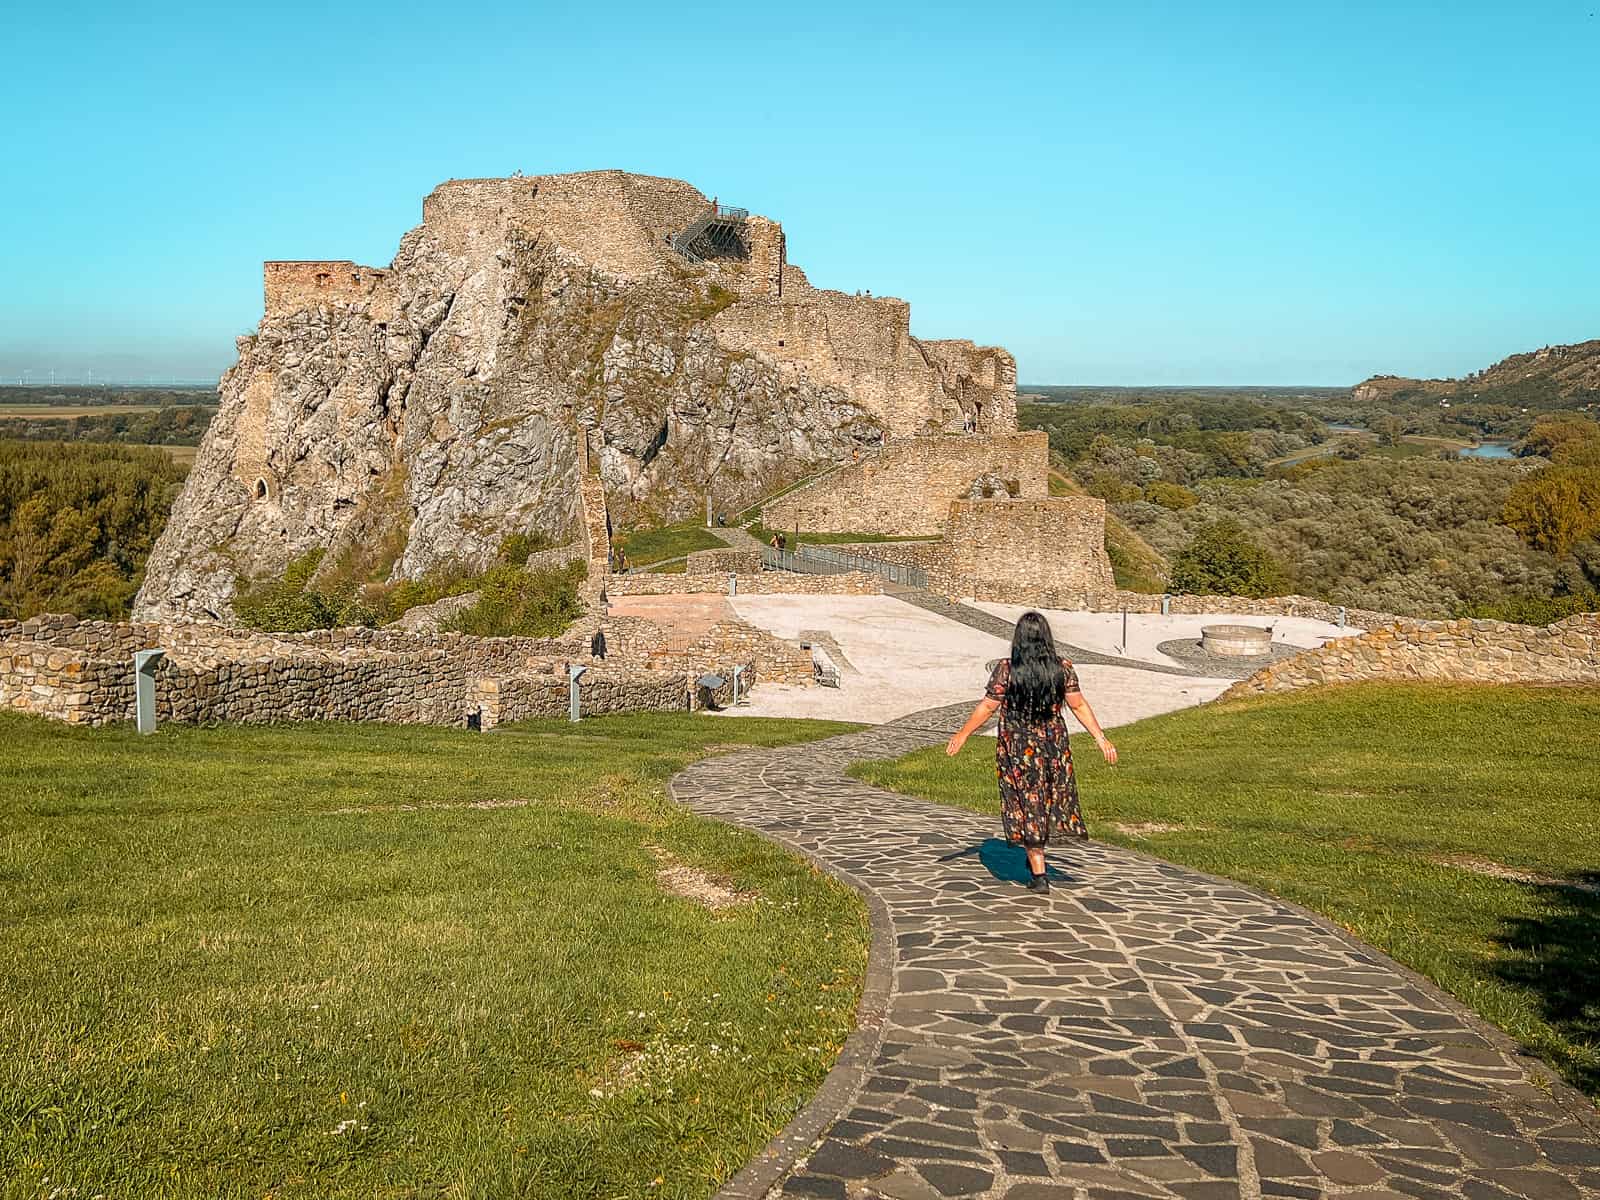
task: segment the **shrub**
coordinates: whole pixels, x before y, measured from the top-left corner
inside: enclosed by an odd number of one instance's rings
[[[577,587],[585,575],[586,563],[576,561],[564,567],[531,571],[505,564],[492,568],[476,581],[480,597],[477,603],[457,615],[446,627],[455,631],[482,636],[552,636],[565,630],[583,611]]]
[[[553,544],[549,538],[541,532],[535,531],[510,535],[503,540],[500,546],[498,556],[500,562],[518,567],[524,566],[532,555],[552,548]]]
[[[1173,565],[1171,584],[1173,590],[1195,594],[1214,594],[1265,597],[1277,591],[1283,577],[1282,569],[1271,555],[1255,541],[1238,521],[1225,517],[1203,528],[1179,554]]]
[[[1558,556],[1566,554],[1577,541],[1600,529],[1600,469],[1584,467],[1552,467],[1541,470],[1513,486],[1506,499],[1501,518],[1530,546]]]
[[[1182,510],[1194,507],[1199,501],[1195,493],[1189,489],[1180,485],[1159,481],[1149,484],[1144,490],[1144,498],[1148,501],[1172,510]]]

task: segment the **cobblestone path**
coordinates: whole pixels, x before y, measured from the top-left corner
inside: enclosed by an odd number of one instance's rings
[[[953,1196],[1035,1200],[1353,1196],[1575,1199],[1600,1196],[1600,1131],[1594,1108],[1428,985],[1302,912],[1252,891],[1096,842],[1055,853],[1051,896],[1026,894],[1019,854],[994,840],[999,821],[886,793],[844,776],[851,761],[891,757],[943,739],[969,709],[935,710],[814,745],[740,753],[690,766],[671,781],[676,798],[698,812],[768,834],[863,889],[874,920],[873,950],[858,1030],[812,1105],[720,1194],[724,1200],[777,1196],[927,1200]]]

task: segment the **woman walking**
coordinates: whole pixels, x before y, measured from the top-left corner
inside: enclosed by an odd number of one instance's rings
[[[1040,613],[1029,611],[1017,620],[1009,659],[997,662],[982,698],[963,727],[947,741],[947,755],[956,756],[969,737],[1000,711],[996,754],[1003,827],[1007,842],[1025,847],[1031,877],[1030,892],[1049,893],[1044,851],[1053,833],[1085,840],[1088,835],[1081,813],[1075,773],[1062,708],[1065,704],[1094,738],[1108,764],[1116,764],[1117,750],[1105,736],[1081,691],[1073,665],[1058,656],[1048,622]]]

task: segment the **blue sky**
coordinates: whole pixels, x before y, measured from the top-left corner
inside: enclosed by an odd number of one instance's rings
[[[1404,4],[751,4],[369,4],[32,5],[13,10],[0,93],[7,115],[0,213],[0,377],[214,377],[233,360],[232,339],[260,319],[262,259],[332,257],[387,264],[431,187],[445,178],[616,167],[677,177],[785,223],[790,256],[819,285],[908,298],[919,336],[965,336],[1011,348],[1024,382],[1350,384],[1373,372],[1458,375],[1518,350],[1600,336],[1600,2]]]

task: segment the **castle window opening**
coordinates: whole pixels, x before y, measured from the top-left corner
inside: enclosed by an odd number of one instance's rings
[[[270,491],[269,486],[265,478],[258,478],[255,483],[254,488],[254,495],[257,500],[265,500],[269,498]]]

